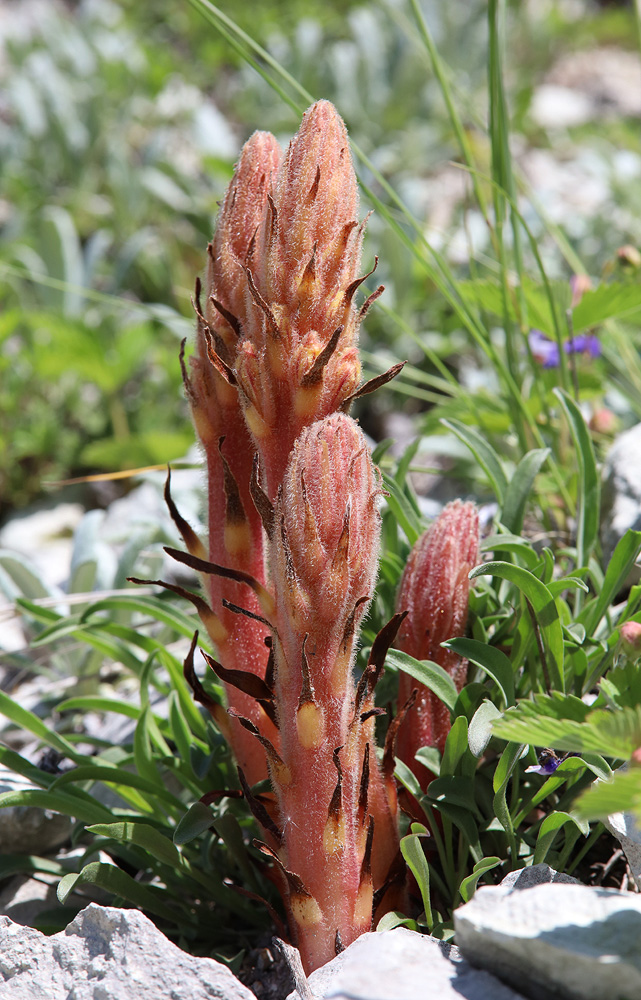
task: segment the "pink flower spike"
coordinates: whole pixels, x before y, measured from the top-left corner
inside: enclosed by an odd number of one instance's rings
[[[434,661],[448,672],[460,691],[465,681],[467,663],[456,654],[442,648],[441,643],[464,634],[468,613],[469,573],[478,561],[479,529],[478,514],[474,504],[457,500],[447,505],[429,529],[416,542],[404,571],[397,600],[397,611],[409,611],[400,629],[397,647],[417,659]],[[399,757],[414,771],[424,788],[432,775],[414,759],[418,748],[435,745],[442,753],[450,724],[449,711],[427,687],[420,685],[415,708],[408,713],[400,727],[398,742]],[[399,707],[406,702],[417,682],[406,674],[401,674],[399,686]]]

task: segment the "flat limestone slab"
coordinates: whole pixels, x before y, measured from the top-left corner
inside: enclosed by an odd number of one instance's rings
[[[641,1000],[641,896],[588,886],[552,882],[507,892],[504,886],[479,888],[470,902],[456,910],[454,915],[456,940],[463,956],[474,965],[491,972],[534,1000]]]

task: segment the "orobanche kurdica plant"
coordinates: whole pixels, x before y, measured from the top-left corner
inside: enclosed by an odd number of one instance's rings
[[[272,134],[256,132],[245,145],[223,204],[209,254],[204,292],[199,281],[196,288],[197,337],[195,349],[182,371],[195,426],[205,454],[208,480],[209,539],[207,548],[181,518],[167,489],[167,501],[189,551],[171,554],[201,574],[206,598],[190,595],[219,656],[205,658],[226,687],[228,708],[213,703],[198,681],[194,666],[195,638],[185,669],[197,697],[208,707],[232,747],[245,797],[264,833],[256,845],[268,857],[287,910],[291,934],[308,972],[331,959],[389,910],[404,905],[405,875],[399,852],[398,807],[393,771],[396,736],[416,692],[409,691],[389,729],[382,757],[376,754],[374,689],[404,617],[404,607],[379,634],[358,684],[353,674],[355,642],[374,589],[377,566],[381,481],[359,426],[347,413],[353,400],[389,380],[401,366],[362,386],[357,340],[360,323],[382,286],[357,306],[364,221],[359,221],[358,191],[344,124],[330,102],[313,104],[284,155]],[[252,787],[269,777],[273,794],[254,794]],[[465,578],[474,558],[465,556]]]

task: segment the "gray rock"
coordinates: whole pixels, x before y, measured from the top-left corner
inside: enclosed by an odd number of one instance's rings
[[[315,1000],[424,1000],[428,997],[441,1000],[522,1000],[521,996],[497,980],[493,975],[473,968],[462,958],[455,947],[404,928],[397,928],[389,931],[366,933],[328,964],[310,975],[307,981]],[[303,1000],[302,994],[295,990],[287,1000]]]
[[[537,885],[552,883],[559,883],[581,885],[580,881],[572,876],[557,872],[547,864],[542,863],[513,871],[504,877],[498,888],[502,888],[506,892],[527,889]]]
[[[603,824],[619,842],[624,853],[629,867],[638,889],[641,889],[641,832],[633,814],[627,811],[609,815]]]
[[[640,530],[641,526],[641,424],[637,424],[617,438],[606,457],[603,470],[603,491],[602,500],[601,529],[604,557],[609,560],[616,545],[628,529]]]
[[[61,814],[33,806],[9,806],[0,809],[0,853],[5,854],[15,853],[40,855],[53,851],[67,840],[71,832],[72,822],[70,818]],[[8,769],[0,765],[0,793],[36,788],[30,782]]]
[[[191,957],[173,944],[141,912],[91,904],[68,925],[65,931],[50,937],[15,923],[7,917],[0,917],[0,996],[5,1000],[255,1000],[254,995],[236,979],[226,967],[211,959]]]
[[[458,909],[454,915],[456,940],[463,956],[474,965],[489,971],[534,1000],[630,1000],[641,997],[641,900],[638,895],[554,881],[517,891],[502,886],[479,888],[471,901]]]

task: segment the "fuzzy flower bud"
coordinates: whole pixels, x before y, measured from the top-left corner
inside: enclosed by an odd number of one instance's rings
[[[236,372],[248,422],[263,460],[268,495],[273,499],[285,469],[290,450],[303,427],[339,409],[359,385],[360,365],[356,348],[358,329],[363,310],[355,308],[354,299],[358,284],[363,225],[358,226],[358,191],[345,127],[334,106],[322,100],[309,108],[280,166],[262,214],[253,251],[246,265],[247,325],[236,361]],[[258,379],[251,364],[254,357],[258,358]]]
[[[619,631],[622,648],[626,655],[631,661],[636,662],[641,656],[641,624],[634,621],[628,621],[622,625]]]
[[[442,642],[464,634],[468,610],[469,586],[468,574],[478,561],[479,529],[477,510],[473,504],[457,500],[447,505],[431,527],[418,540],[411,553],[403,575],[397,600],[397,610],[410,612],[401,627],[397,644],[399,648],[417,659],[432,660],[448,671],[460,691],[464,683],[467,665],[456,654],[440,647]],[[450,724],[448,710],[428,688],[420,686],[415,708],[408,713],[400,728],[398,744],[399,755],[425,786],[429,778],[429,772],[414,760],[415,752],[422,746],[437,746],[442,752]],[[405,703],[416,683],[407,674],[401,674],[399,688],[399,706]]]
[[[379,483],[377,472],[371,461],[364,437],[354,420],[342,414],[333,414],[303,431],[294,446],[275,508],[275,526],[271,562],[274,588],[278,596],[281,641],[293,668],[297,668],[303,636],[308,633],[307,652],[324,672],[313,669],[314,686],[320,685],[324,697],[343,693],[348,677],[353,636],[364,613],[375,582],[380,524],[377,502]],[[349,626],[351,632],[346,643],[344,637]]]
[[[183,373],[195,427],[205,453],[208,481],[209,535],[209,560],[264,582],[263,535],[262,522],[249,493],[255,447],[246,425],[232,370],[239,341],[247,325],[245,268],[268,195],[272,179],[283,153],[273,135],[256,131],[244,147],[220,211],[216,233],[208,249],[209,255],[204,304],[197,281],[195,306],[197,319],[196,349]],[[268,654],[264,643],[266,631],[254,620],[239,616],[222,604],[224,599],[258,614],[261,610],[257,598],[246,585],[211,574],[204,579],[211,612],[204,622],[226,670],[243,670],[264,677]],[[256,739],[234,717],[226,723],[236,758],[252,784],[267,776],[264,753]],[[274,727],[254,698],[224,681],[229,707],[269,736],[274,737]]]
[[[373,743],[373,719],[361,720],[362,700],[357,704],[351,670],[355,634],[374,588],[380,527],[377,499],[380,484],[358,424],[344,414],[333,414],[305,429],[295,443],[275,506],[271,558],[272,578],[277,602],[275,635],[275,701],[279,720],[280,754],[291,778],[287,784],[275,784],[283,827],[281,856],[288,870],[297,874],[314,905],[312,921],[290,896],[288,904],[305,969],[313,969],[333,954],[336,939],[346,945],[371,927],[373,888],[377,874],[374,855],[384,849],[374,840],[373,789],[382,787]],[[384,828],[393,854],[398,842],[392,822]]]

